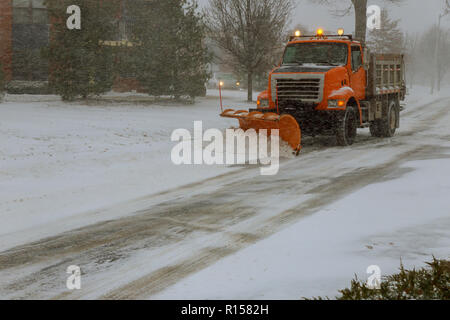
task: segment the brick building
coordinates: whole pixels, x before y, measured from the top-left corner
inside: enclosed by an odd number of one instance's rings
[[[45,5],[45,0],[0,0],[0,61],[3,67],[5,77],[6,81],[16,80],[23,81],[44,81],[48,80],[48,72],[49,68],[48,61],[42,57],[41,49],[48,45],[50,36],[50,24],[47,9]],[[122,0],[121,5],[121,11],[117,15],[118,31],[116,39],[107,39],[113,41],[104,41],[111,45],[118,46],[123,43],[127,36],[127,18],[124,16],[126,0]],[[121,91],[135,89],[136,85],[135,81],[121,78],[116,82],[114,87]]]
[[[42,49],[48,46],[50,39],[50,32],[51,26],[48,11],[45,5],[45,0],[0,0],[0,61],[3,68],[6,81],[25,83],[47,81],[50,67],[48,62],[42,55]],[[105,39],[104,44],[117,48],[116,60],[123,61],[127,58],[126,50],[132,43],[128,41],[135,21],[128,12],[128,4],[140,1],[144,4],[147,0],[120,0],[120,8],[115,16],[117,29],[117,35],[111,39]],[[141,90],[132,69],[121,68],[120,73],[117,77],[113,87],[114,91],[124,91]]]
[[[12,76],[12,13],[12,0],[0,0],[0,61],[3,66],[5,74],[7,80],[11,80]]]
[[[41,58],[40,50],[47,45],[49,40],[49,26],[47,9],[44,4],[44,0],[0,0],[0,60],[2,63],[7,81],[12,80],[40,81],[48,79],[48,62]]]

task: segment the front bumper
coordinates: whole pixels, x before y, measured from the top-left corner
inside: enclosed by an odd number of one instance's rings
[[[311,136],[322,134],[335,134],[339,121],[343,114],[342,110],[316,110],[318,104],[313,104],[301,103],[303,104],[288,105],[280,106],[280,113],[285,113],[293,116],[298,122],[304,135],[313,135]]]

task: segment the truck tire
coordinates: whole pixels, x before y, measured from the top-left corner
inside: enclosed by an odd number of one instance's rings
[[[381,127],[381,121],[379,120],[375,120],[370,123],[370,132],[373,138],[374,137],[380,137],[382,136]]]
[[[337,144],[340,146],[348,146],[353,144],[355,140],[357,133],[357,117],[355,108],[352,106],[348,106],[345,112],[344,116],[338,123],[336,134]]]
[[[399,108],[397,102],[394,100],[390,100],[389,104],[386,117],[381,121],[380,130],[382,138],[383,137],[393,137],[395,134],[399,120]]]

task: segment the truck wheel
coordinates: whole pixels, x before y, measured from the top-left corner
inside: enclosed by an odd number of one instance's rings
[[[396,102],[393,100],[389,102],[389,106],[386,118],[382,120],[380,130],[381,128],[381,136],[386,137],[393,137],[396,131],[399,118],[399,109]]]
[[[370,123],[370,132],[373,138],[374,137],[381,137],[382,135],[381,128],[381,124],[379,120],[376,120]]]
[[[337,143],[340,146],[348,146],[353,144],[355,140],[357,133],[357,118],[355,108],[352,106],[348,106],[345,113],[344,118],[339,121],[337,131],[336,133]]]

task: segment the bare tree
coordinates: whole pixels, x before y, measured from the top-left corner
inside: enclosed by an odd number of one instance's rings
[[[314,32],[310,27],[300,23],[297,23],[294,28],[290,28],[292,29],[288,31],[290,36],[291,35],[294,34],[297,30],[301,31],[301,33],[305,35],[314,34]]]
[[[450,59],[448,58],[450,54],[450,40],[446,31],[441,28],[439,31],[437,25],[434,25],[425,32],[420,39],[417,45],[417,64],[418,72],[421,76],[422,84],[426,81],[430,83],[431,94],[436,89],[435,86],[438,81],[436,80],[442,80],[450,69]],[[443,34],[437,58],[433,55],[434,48],[439,34]],[[440,62],[439,67],[440,70],[438,74],[434,67],[436,60]]]
[[[347,6],[343,9],[333,9],[333,14],[340,16],[344,16],[350,14],[354,9],[355,15],[355,38],[365,43],[366,38],[367,28],[367,16],[368,0],[349,0]],[[343,0],[309,0],[314,3],[323,4],[329,6],[333,4],[333,2],[339,2],[339,5],[342,5]],[[385,2],[395,3],[399,3],[404,0],[385,0]]]
[[[407,34],[405,36],[405,57],[407,68],[406,66],[406,71],[408,76],[410,88],[414,88],[413,87],[418,69],[419,60],[417,56],[417,51],[419,39],[419,34],[417,33],[413,35]]]
[[[442,36],[444,36],[444,42],[448,40],[448,33],[441,30],[441,19],[446,16],[450,13],[450,0],[445,0],[443,12],[439,14],[438,19],[438,23],[437,28],[438,34],[436,39],[435,52],[436,75],[437,81],[437,89],[439,92],[441,88],[442,72],[441,63],[442,63],[440,59],[441,57],[441,48]],[[434,90],[434,84],[433,82],[432,89],[432,94]]]
[[[411,87],[417,80],[422,84],[429,81],[431,92],[433,94],[435,89],[440,90],[441,82],[447,74],[450,69],[450,36],[449,32],[441,28],[441,19],[450,14],[450,0],[442,0],[444,5],[443,10],[439,12],[437,25],[435,25],[426,31],[426,33],[419,38],[417,34],[413,37],[407,34],[405,43],[406,55],[407,71],[409,75],[409,82]],[[416,79],[416,75],[421,77]]]
[[[275,54],[285,40],[284,35],[294,8],[293,0],[209,0],[209,6],[206,10],[206,21],[210,32],[210,36],[231,58],[231,62],[236,73],[244,72],[247,74],[248,88],[248,101],[252,101],[253,91],[253,77],[255,73],[265,67],[269,68]]]

